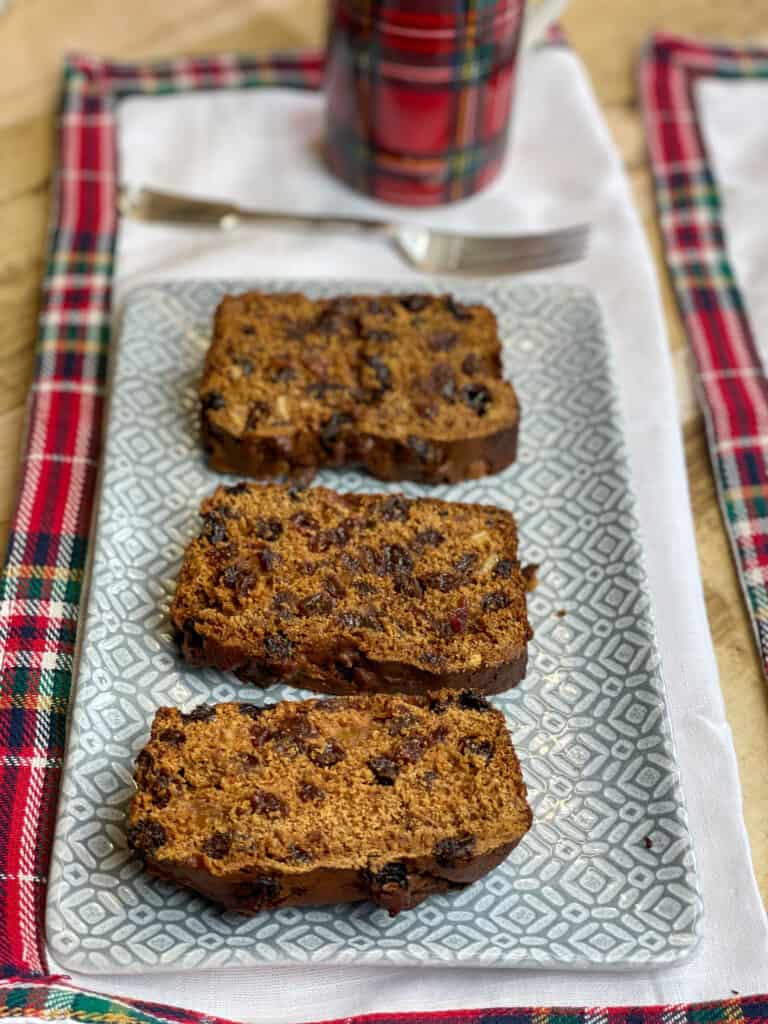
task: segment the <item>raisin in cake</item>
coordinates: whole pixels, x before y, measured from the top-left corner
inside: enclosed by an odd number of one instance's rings
[[[230,909],[248,914],[282,906],[371,900],[395,913],[415,906],[430,894],[463,888],[502,862],[531,826],[532,815],[526,800],[526,789],[503,715],[474,693],[445,691],[418,697],[376,695],[281,703],[265,709],[247,704],[202,705],[186,715],[173,708],[158,709],[147,746],[137,755],[136,790],[129,812],[127,844],[142,857],[152,873],[190,887]]]
[[[482,305],[462,305],[446,295],[356,296],[313,301],[300,294],[249,293],[223,298],[216,313],[214,331],[201,384],[202,436],[213,469],[260,477],[302,474],[322,466],[360,465],[381,479],[450,482],[496,472],[515,460],[519,410],[514,388],[503,379],[495,315]]]
[[[341,494],[319,487],[302,491],[274,484],[244,484],[220,488],[202,503],[203,531],[187,547],[170,614],[183,656],[191,663],[233,671],[241,678],[264,686],[278,679],[319,692],[354,693],[363,691],[418,692],[441,687],[470,687],[489,694],[514,686],[525,674],[527,642],[532,635],[526,612],[526,581],[517,559],[517,530],[511,513],[492,507],[386,495]]]

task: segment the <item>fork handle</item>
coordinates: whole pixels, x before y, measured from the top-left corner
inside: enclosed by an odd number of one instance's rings
[[[233,229],[242,223],[273,223],[298,229],[312,228],[317,230],[359,232],[378,234],[389,236],[395,231],[394,226],[385,222],[342,216],[328,216],[308,214],[296,215],[280,212],[264,211],[264,212],[236,207],[220,221],[220,227],[226,230]]]
[[[119,210],[125,215],[147,222],[160,222],[190,225],[209,225],[225,230],[231,230],[243,223],[273,223],[300,229],[310,228],[333,231],[361,231],[389,236],[395,229],[393,225],[379,221],[353,217],[287,213],[271,211],[258,211],[227,202],[203,200],[188,196],[146,188],[133,189],[123,188],[119,197]]]

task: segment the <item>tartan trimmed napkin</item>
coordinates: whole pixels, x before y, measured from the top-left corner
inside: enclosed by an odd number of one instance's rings
[[[264,85],[317,87],[323,70],[320,57],[313,55],[260,60],[235,58],[181,60],[151,65],[123,65],[78,56],[66,64],[60,126],[61,169],[57,178],[50,235],[50,259],[44,282],[35,379],[30,396],[29,425],[24,447],[22,482],[0,589],[0,977],[0,1017],[22,1019],[130,1022],[223,1020],[181,1009],[81,990],[48,974],[43,932],[45,889],[64,748],[66,717],[72,679],[75,637],[99,455],[110,329],[110,306],[116,229],[116,104],[123,96]],[[365,1020],[385,1024],[414,1021],[436,1024],[690,1024],[768,1020],[768,1000],[757,997],[697,1004],[607,1009],[493,1009],[368,1016]]]
[[[325,1024],[764,1024],[768,1019],[768,1000],[764,997],[747,997],[689,1005],[671,1005],[613,1008],[493,1008],[419,1013],[373,1014],[327,1022]],[[51,979],[47,982],[24,981],[14,985],[0,985],[0,1019],[76,1021],[83,1024],[233,1024],[228,1020],[159,1004],[109,997],[98,993],[76,989],[59,979]]]
[[[640,98],[643,106],[660,223],[667,261],[696,365],[698,389],[720,501],[765,671],[768,676],[768,382],[739,286],[728,254],[718,185],[705,145],[696,98],[695,85],[704,78],[768,78],[768,50],[703,44],[666,34],[656,34],[649,43],[640,67]]]

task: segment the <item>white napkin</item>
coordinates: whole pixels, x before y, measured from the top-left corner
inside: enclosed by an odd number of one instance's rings
[[[725,717],[705,613],[693,535],[667,342],[652,263],[622,167],[579,60],[566,49],[538,50],[527,59],[514,129],[514,143],[503,176],[487,193],[453,208],[402,215],[436,225],[510,231],[588,221],[593,225],[591,253],[581,266],[536,276],[583,283],[594,289],[603,307],[619,380],[674,729],[705,903],[704,939],[693,959],[685,966],[644,972],[535,972],[506,970],[298,967],[135,977],[77,977],[79,984],[251,1021],[292,1022],[344,1017],[356,1013],[488,1006],[641,1004],[691,1001],[768,990],[768,929],[751,868],[733,746]],[[122,180],[283,209],[332,212],[392,213],[346,191],[325,175],[312,148],[322,129],[321,97],[281,89],[128,99],[119,107]],[[173,277],[413,276],[381,242],[356,238],[316,238],[273,231],[226,234],[126,224],[121,228],[117,268],[118,302],[137,283]]]
[[[695,96],[705,143],[723,205],[722,212],[729,256],[742,293],[764,368],[768,366],[768,203],[768,182],[765,171],[768,164],[768,132],[765,128],[765,111],[768,104],[768,80],[703,78],[696,83]]]

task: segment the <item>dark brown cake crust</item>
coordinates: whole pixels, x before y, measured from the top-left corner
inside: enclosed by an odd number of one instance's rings
[[[248,293],[223,298],[215,317],[214,334],[200,388],[202,437],[212,469],[259,477],[294,476],[328,466],[358,465],[381,479],[433,483],[458,481],[500,471],[516,459],[519,407],[513,387],[503,379],[495,317],[485,306],[460,304],[447,295],[344,296],[333,300],[310,300],[302,295]]]
[[[213,876],[203,868],[147,862],[147,868],[151,874],[194,890],[227,909],[250,917],[262,911],[287,906],[319,906],[342,903],[368,901],[385,908],[391,916],[416,907],[430,895],[462,890],[500,865],[518,844],[517,840],[471,859],[465,864],[451,869],[442,865],[433,857],[409,858],[399,862],[396,878],[380,877],[369,871],[347,868],[330,868],[308,869],[280,882],[280,893],[271,898],[258,868],[230,878]]]
[[[266,708],[236,704],[200,706],[187,715],[168,707],[157,711],[149,742],[137,757],[135,777],[137,792],[129,809],[127,841],[152,873],[198,891],[226,908],[247,914],[289,905],[313,905],[370,900],[394,914],[415,906],[431,894],[463,888],[500,864],[528,830],[532,820],[525,787],[503,716],[473,691],[440,692],[414,697],[373,696],[283,703]]]
[[[212,666],[231,671],[241,680],[263,687],[279,682],[325,694],[351,695],[361,693],[421,694],[441,687],[460,690],[468,687],[485,695],[498,694],[514,687],[525,678],[527,667],[527,650],[512,656],[509,661],[475,670],[444,672],[431,672],[419,666],[398,661],[376,661],[366,656],[358,649],[351,653],[343,638],[328,638],[322,648],[316,646],[312,653],[313,662],[276,677],[274,666],[249,656],[245,648],[224,643],[214,635],[201,636],[191,625],[177,632],[176,639],[185,660],[197,666]],[[339,674],[338,667],[343,659],[350,663],[345,666],[345,675]]]
[[[525,675],[530,628],[526,612],[526,581],[517,559],[517,533],[512,515],[497,508],[424,499],[409,500],[400,495],[341,495],[322,487],[299,491],[276,485],[245,484],[219,489],[202,505],[203,531],[187,548],[170,614],[183,657],[193,665],[217,667],[263,687],[278,680],[323,693],[349,694],[370,692],[413,693],[444,687],[496,694],[517,684]]]

